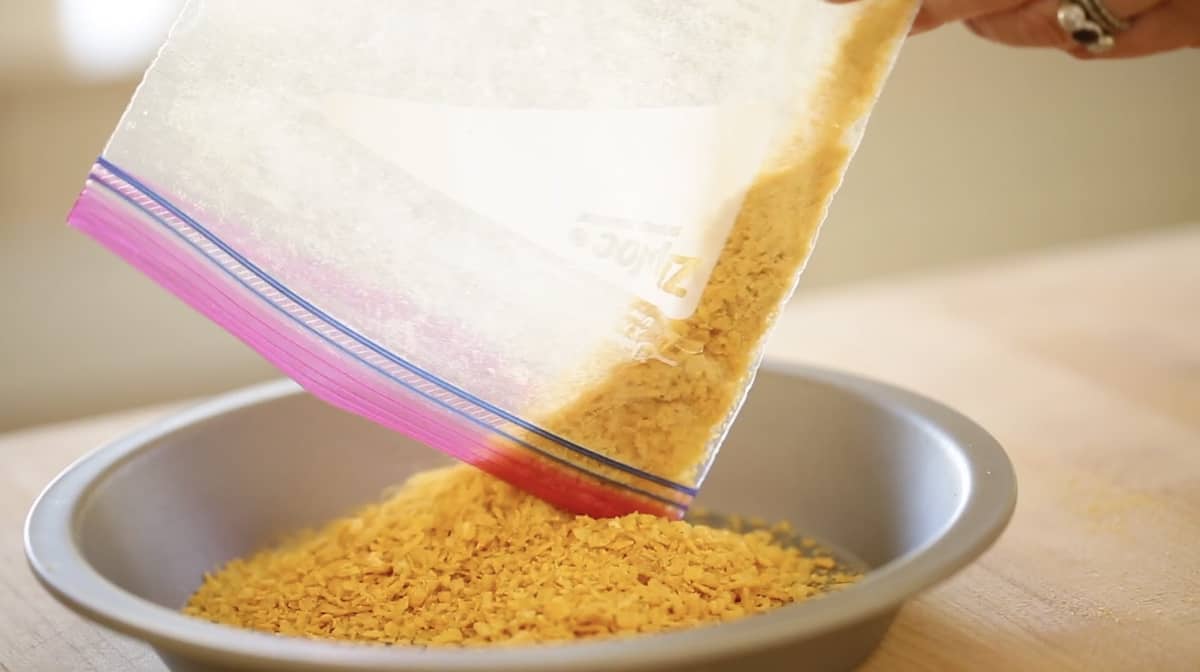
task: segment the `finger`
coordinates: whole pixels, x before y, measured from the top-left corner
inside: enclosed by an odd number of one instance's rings
[[[1057,12],[1061,0],[1034,0],[1010,10],[973,18],[966,21],[967,27],[978,35],[992,41],[1012,46],[1023,47],[1050,47],[1070,49],[1076,44],[1058,23]]]
[[[1163,4],[1133,18],[1131,28],[1117,35],[1112,49],[1097,55],[1076,47],[1071,50],[1073,55],[1086,59],[1106,59],[1139,57],[1187,47],[1200,47],[1200,11],[1189,11],[1185,1],[1178,3]]]
[[[1002,12],[1018,6],[1028,0],[924,0],[915,20],[912,33],[916,34],[930,30],[946,23],[956,22],[979,16]]]
[[[989,40],[1017,47],[1047,47],[1062,48],[1073,52],[1079,47],[1058,22],[1057,12],[1062,0],[1034,0],[1009,10],[967,20],[967,26],[975,33]],[[1108,0],[1105,7],[1118,18],[1124,20],[1163,2],[1163,0]]]

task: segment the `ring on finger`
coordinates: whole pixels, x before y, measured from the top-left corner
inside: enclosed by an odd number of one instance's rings
[[[1103,0],[1063,0],[1058,9],[1056,16],[1060,26],[1074,42],[1095,54],[1106,52],[1114,46],[1116,35],[1130,27],[1130,23],[1117,17],[1104,5]]]

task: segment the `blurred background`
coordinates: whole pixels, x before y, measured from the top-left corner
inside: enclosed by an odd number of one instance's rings
[[[953,27],[913,40],[906,46],[825,228],[800,292],[957,264],[1044,247],[1200,221],[1200,50],[1125,62],[1081,63],[1059,53],[998,48]],[[142,404],[215,392],[278,375],[255,354],[63,223],[73,200],[180,5],[179,0],[0,0],[0,326],[0,431]]]

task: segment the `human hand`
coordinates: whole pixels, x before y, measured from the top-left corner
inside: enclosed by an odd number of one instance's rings
[[[911,32],[922,33],[944,24],[962,21],[973,32],[989,40],[1013,46],[1058,48],[1080,58],[1123,58],[1143,56],[1190,47],[1200,47],[1200,0],[1069,0],[1065,3],[1060,0],[925,0]],[[829,0],[837,3],[852,2],[856,0]]]

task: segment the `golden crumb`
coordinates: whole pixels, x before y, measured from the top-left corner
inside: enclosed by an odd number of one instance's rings
[[[826,556],[813,560],[797,548],[781,545],[769,530],[737,532],[642,514],[606,519],[573,516],[472,467],[457,466],[418,474],[388,498],[286,544],[233,562],[206,578],[185,608],[187,614],[226,624],[287,635],[397,644],[434,645],[518,644],[657,632],[729,620],[781,607],[840,587],[857,578]]]

